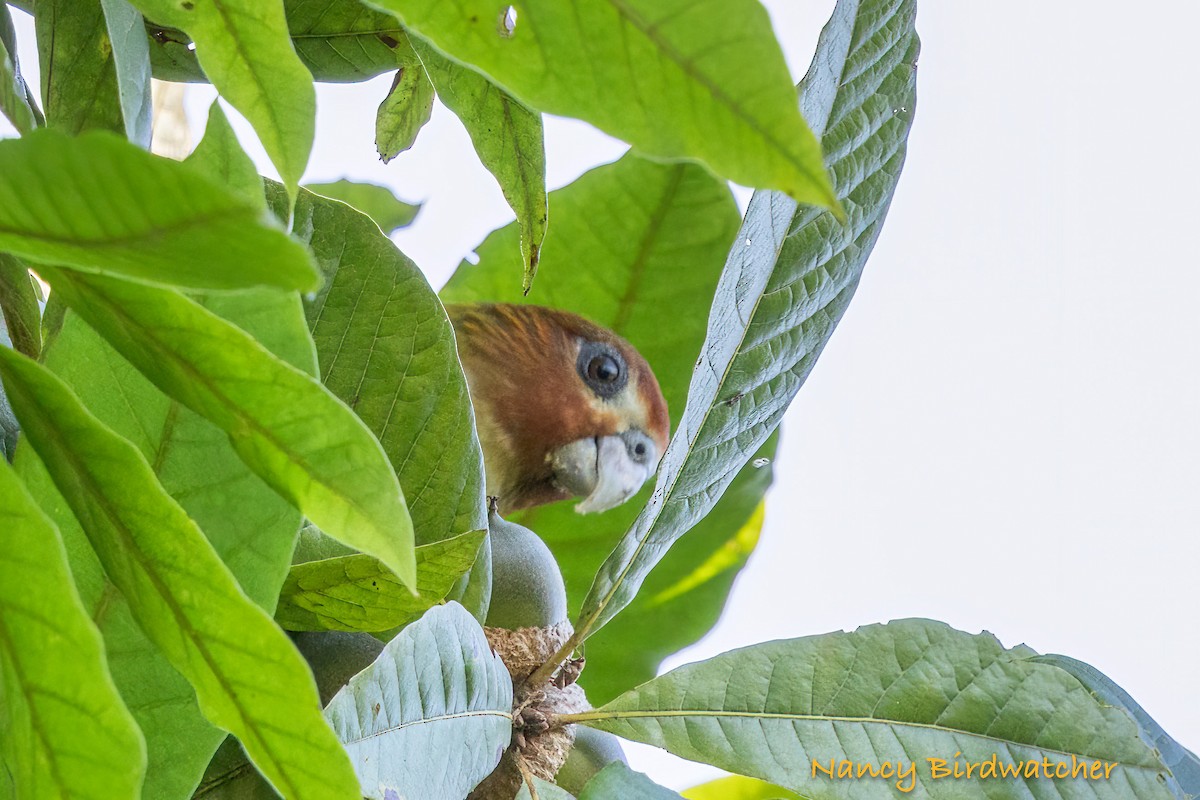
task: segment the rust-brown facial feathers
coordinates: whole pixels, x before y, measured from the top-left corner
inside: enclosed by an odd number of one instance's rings
[[[666,404],[652,370],[635,348],[614,333],[569,312],[528,305],[482,304],[447,306],[458,339],[458,350],[470,387],[485,458],[489,494],[499,496],[502,510],[511,511],[578,495],[587,497],[578,507],[581,511],[601,510],[626,500],[654,470],[667,444],[669,425]]]

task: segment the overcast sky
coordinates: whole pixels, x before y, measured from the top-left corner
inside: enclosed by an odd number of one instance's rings
[[[738,582],[723,620],[709,638],[670,661],[671,666],[743,645],[919,615],[1087,661],[1120,683],[1183,745],[1200,749],[1200,628],[1195,617],[1200,590],[1200,281],[1193,239],[1200,213],[1194,44],[1200,9],[1193,3],[971,3],[927,0],[920,10],[919,100],[907,163],[889,218],[853,303],[787,417],[761,544]],[[464,255],[512,215],[455,119],[439,106],[413,151],[385,167],[373,155],[373,117],[389,77],[359,86],[322,86],[310,181],[349,176],[392,185],[403,197],[427,203],[416,224],[395,240],[440,285]],[[625,149],[580,123],[552,120],[547,129],[549,181],[555,188]],[[796,79],[803,74],[833,0],[767,1]],[[631,763],[677,789],[717,772],[637,746]],[[201,127],[212,90],[195,89],[187,100],[194,127]],[[18,13],[25,63],[33,64],[31,25]],[[251,145],[265,173],[272,172],[256,143]]]

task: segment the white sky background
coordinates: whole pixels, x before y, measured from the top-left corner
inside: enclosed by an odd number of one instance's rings
[[[763,537],[714,633],[667,664],[671,667],[734,647],[917,615],[1089,662],[1119,682],[1183,745],[1200,749],[1200,699],[1195,688],[1200,641],[1195,611],[1200,593],[1200,280],[1193,232],[1200,214],[1194,45],[1200,5],[1164,1],[1139,12],[1122,3],[974,3],[926,0],[917,18],[923,46],[918,79],[919,99],[907,164],[889,217],[854,301],[788,415]],[[317,141],[307,178],[315,181],[347,176],[392,185],[404,198],[427,202],[415,225],[394,238],[439,287],[464,255],[512,215],[454,117],[439,106],[412,151],[384,167],[373,153],[373,113],[391,78],[365,84],[320,87]],[[580,123],[552,119],[546,126],[550,185],[559,187],[594,165],[615,159],[624,147]],[[767,0],[796,79],[803,75],[833,0]],[[677,789],[718,773],[637,745],[630,748],[631,764]],[[212,91],[198,87],[189,93],[189,112],[198,136]],[[23,62],[35,79],[32,25],[18,12]],[[238,128],[265,173],[273,173],[247,126]]]

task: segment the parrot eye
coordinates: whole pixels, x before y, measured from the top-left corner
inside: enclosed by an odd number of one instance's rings
[[[604,383],[611,383],[618,379],[620,375],[620,370],[618,365],[613,357],[606,355],[600,355],[593,358],[588,365],[588,375],[590,379]]]
[[[627,380],[627,372],[624,360],[620,353],[609,345],[597,342],[582,342],[577,367],[580,376],[597,395],[605,399],[611,398],[622,390]]]

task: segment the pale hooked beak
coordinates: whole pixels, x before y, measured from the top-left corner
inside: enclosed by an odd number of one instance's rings
[[[638,430],[631,429],[621,433],[603,437],[580,439],[559,448],[552,453],[550,461],[556,482],[574,495],[585,497],[574,509],[579,513],[601,512],[621,504],[634,495],[657,468],[660,455],[657,446],[649,436]]]

